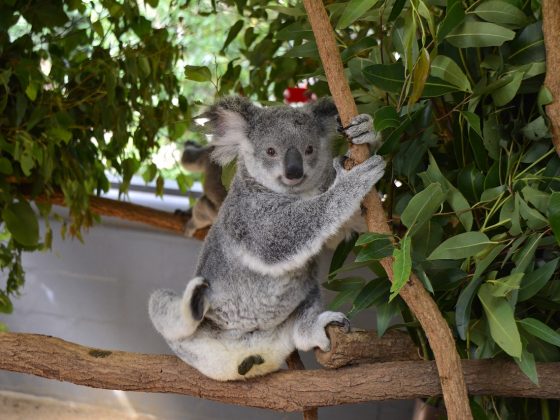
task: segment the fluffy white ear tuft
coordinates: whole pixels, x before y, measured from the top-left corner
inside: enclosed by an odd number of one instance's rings
[[[239,154],[241,148],[248,145],[249,141],[247,137],[247,123],[242,116],[235,112],[221,109],[217,111],[219,122],[215,127],[211,144],[214,148],[211,157],[218,164],[224,166],[236,158]]]
[[[260,110],[247,99],[240,97],[228,97],[221,100],[210,108],[203,116],[209,118],[209,123],[210,131],[213,136],[211,144],[215,148],[211,156],[214,161],[220,165],[224,165],[230,162],[234,159],[239,156],[242,148],[250,148],[250,143],[247,135],[249,124]]]

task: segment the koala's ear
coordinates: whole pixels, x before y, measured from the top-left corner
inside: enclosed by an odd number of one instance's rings
[[[333,133],[336,128],[336,121],[335,116],[338,116],[338,111],[332,99],[328,98],[321,98],[305,107],[307,112],[311,113],[315,118],[322,128],[325,134]]]
[[[247,134],[247,129],[255,115],[259,112],[259,109],[248,100],[240,97],[229,97],[221,100],[213,106],[201,116],[209,119],[207,125],[210,129],[210,132],[213,136],[211,144],[214,148],[211,157],[217,164],[224,165],[230,162],[238,156],[241,148],[250,146]]]

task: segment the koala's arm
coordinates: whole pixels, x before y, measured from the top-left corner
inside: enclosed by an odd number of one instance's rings
[[[240,246],[234,250],[243,263],[252,269],[263,274],[276,276],[304,266],[311,257],[319,253],[327,239],[336,233],[341,226],[359,209],[363,198],[383,175],[385,163],[380,156],[374,156],[348,172],[343,169],[340,161],[335,160],[337,175],[334,183],[326,192],[309,199],[290,199],[286,196],[281,200],[276,194],[259,194],[248,202],[239,201],[236,210],[239,221],[228,225],[229,234],[239,241]]]

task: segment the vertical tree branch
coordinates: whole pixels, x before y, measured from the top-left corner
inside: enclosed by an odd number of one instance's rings
[[[546,53],[546,72],[545,85],[549,90],[553,97],[553,101],[546,106],[546,111],[550,121],[552,136],[552,141],[558,155],[560,156],[560,74],[558,70],[560,67],[560,5],[558,0],[543,0],[542,5],[543,25],[544,41]]]
[[[464,420],[472,418],[469,405],[468,396],[460,361],[450,329],[435,303],[416,276],[412,275],[408,282],[401,290],[400,294],[423,327],[435,357],[445,402],[449,418],[453,420]],[[315,38],[328,83],[343,125],[347,125],[353,116],[357,115],[357,109],[349,86],[345,78],[341,59],[329,19],[321,0],[303,0]],[[366,221],[370,232],[391,233],[391,227],[387,224],[384,211],[378,195],[374,188],[368,195],[363,203],[366,208]],[[362,162],[370,156],[367,145],[351,146],[352,165]],[[391,282],[393,279],[393,262],[391,257],[380,260]]]

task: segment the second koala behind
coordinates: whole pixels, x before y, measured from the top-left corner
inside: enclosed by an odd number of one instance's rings
[[[279,369],[286,357],[295,349],[306,351],[316,347],[326,351],[331,345],[324,329],[329,323],[349,324],[343,313],[322,310],[319,286],[317,257],[326,241],[344,225],[360,207],[362,199],[383,174],[385,163],[378,155],[349,171],[343,170],[341,159],[332,160],[330,141],[334,134],[336,109],[330,101],[321,101],[303,108],[277,107],[259,108],[243,98],[227,98],[212,107],[207,114],[213,131],[214,159],[224,165],[237,157],[237,172],[216,220],[209,232],[202,250],[194,278],[189,281],[182,297],[169,290],[158,290],[151,295],[149,309],[153,324],[180,358],[207,376],[219,380],[233,380],[262,375]],[[368,122],[358,119],[350,131],[355,142],[366,141],[372,136],[359,127],[368,127]]]

